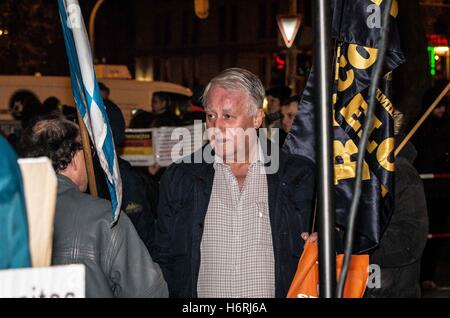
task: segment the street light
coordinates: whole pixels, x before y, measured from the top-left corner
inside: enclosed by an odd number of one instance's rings
[[[206,19],[209,15],[209,0],[194,0],[194,3],[195,13],[199,19]]]
[[[95,19],[98,11],[101,5],[103,4],[104,0],[97,0],[96,4],[95,4],[90,16],[89,21],[89,35],[93,59],[95,60]]]

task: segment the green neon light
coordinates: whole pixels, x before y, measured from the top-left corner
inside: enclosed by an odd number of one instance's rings
[[[428,46],[429,61],[430,65],[430,71],[432,76],[436,75],[436,63],[435,56],[434,47],[430,46]]]

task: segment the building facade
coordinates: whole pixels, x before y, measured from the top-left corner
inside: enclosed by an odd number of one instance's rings
[[[286,49],[277,26],[276,15],[289,13],[289,0],[209,0],[209,16],[205,19],[198,18],[195,14],[193,0],[156,0],[152,1],[138,0],[136,4],[136,79],[171,81],[190,87],[205,84],[222,70],[229,67],[244,67],[259,75],[266,87],[284,82],[285,62]],[[298,36],[297,47],[308,51],[312,43],[309,16],[311,1],[298,1],[298,11],[304,18]]]

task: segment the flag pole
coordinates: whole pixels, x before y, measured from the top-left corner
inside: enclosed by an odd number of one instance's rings
[[[412,137],[419,128],[432,112],[438,105],[440,101],[444,98],[449,91],[450,89],[450,81],[441,93],[427,110],[408,134],[397,148],[395,151],[395,157],[396,157]]]
[[[316,98],[316,112],[317,142],[317,172],[318,214],[319,222],[318,227],[319,249],[319,287],[320,297],[325,298],[331,298],[335,297],[336,276],[336,258],[335,254],[334,187],[332,133],[332,125],[331,74],[330,43],[331,39],[330,0],[315,0],[313,8],[315,44],[315,60],[314,64],[316,85],[318,92]]]
[[[77,108],[77,114],[80,131],[81,138],[84,154],[88,179],[90,194],[97,198],[98,194],[95,175],[93,163],[93,160],[89,135],[85,124]]]

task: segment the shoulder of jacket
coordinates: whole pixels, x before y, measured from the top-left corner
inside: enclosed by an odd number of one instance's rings
[[[395,163],[396,167],[395,168],[396,190],[401,190],[406,187],[411,186],[418,185],[423,186],[422,181],[418,172],[411,162],[404,158],[398,156]]]
[[[193,178],[197,176],[200,176],[206,171],[204,170],[208,168],[209,164],[203,163],[178,162],[176,162],[169,166],[163,176],[164,178],[174,179],[180,181],[184,181],[178,178]]]
[[[90,216],[89,219],[95,218],[96,219],[103,219],[107,220],[112,221],[112,209],[111,202],[107,200],[101,198],[95,197],[89,194],[83,193],[75,189],[68,189],[68,190],[58,194],[58,201],[64,205],[71,202],[77,205],[77,210],[80,212],[88,212],[86,213],[82,213]]]
[[[314,172],[316,165],[309,159],[305,157],[297,155],[289,154],[284,152],[280,152],[280,165],[284,167],[289,171],[298,171],[299,169],[303,171],[310,171]]]

